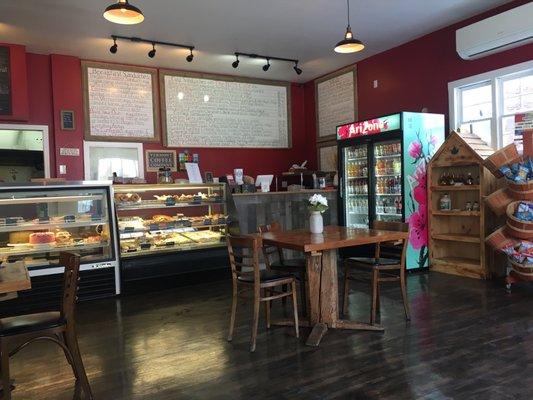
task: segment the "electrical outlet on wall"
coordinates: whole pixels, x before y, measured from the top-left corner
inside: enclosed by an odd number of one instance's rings
[[[373,86],[374,90],[376,88],[378,88],[378,84],[379,84],[378,80],[374,80],[373,82]]]
[[[67,173],[67,166],[65,165],[59,165],[59,174],[64,175]]]

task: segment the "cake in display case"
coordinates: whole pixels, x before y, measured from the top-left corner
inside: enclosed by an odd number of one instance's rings
[[[118,228],[120,243],[121,258],[135,257],[153,254],[225,246],[226,227],[229,221],[225,199],[225,186],[221,184],[182,185],[170,184],[144,185],[114,185],[114,196],[118,219]]]
[[[62,277],[63,269],[57,265],[60,251],[74,252],[80,255],[82,280],[80,284],[80,298],[89,298],[110,296],[120,292],[118,275],[117,244],[116,239],[111,187],[110,182],[64,182],[52,184],[30,183],[16,185],[0,184],[0,259],[2,266],[8,268],[10,262],[24,260],[32,280],[32,287],[39,288],[45,291],[48,284],[55,287]],[[88,273],[96,270],[99,276],[98,280],[102,285],[93,283]],[[47,278],[46,283],[39,283],[39,277],[56,275],[55,279]]]

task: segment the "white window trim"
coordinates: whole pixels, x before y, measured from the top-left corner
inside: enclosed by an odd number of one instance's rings
[[[45,178],[50,178],[51,169],[50,162],[50,157],[49,134],[49,129],[47,125],[36,125],[14,124],[0,124],[0,130],[22,130],[41,131],[43,136],[43,156],[44,166]]]
[[[139,172],[140,178],[144,178],[145,171],[144,170],[144,158],[143,147],[142,143],[122,142],[110,142],[88,141],[84,141],[84,174],[85,180],[91,180],[90,173],[90,148],[95,147],[99,147],[128,148],[137,149],[139,162]]]
[[[493,104],[492,131],[492,141],[498,148],[502,148],[501,121],[502,115],[499,113],[501,101],[501,84],[502,78],[508,79],[513,77],[510,75],[517,74],[518,77],[526,70],[533,69],[533,61],[528,61],[522,63],[457,80],[448,83],[449,119],[449,123],[450,129],[456,130],[458,126],[458,119],[460,112],[461,102],[456,100],[461,87],[479,84],[490,81],[492,85]]]

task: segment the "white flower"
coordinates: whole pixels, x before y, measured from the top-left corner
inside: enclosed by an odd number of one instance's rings
[[[314,194],[314,195],[310,197],[309,202],[311,204],[314,206],[321,204],[326,207],[328,206],[328,204],[327,199],[323,196],[319,194]]]

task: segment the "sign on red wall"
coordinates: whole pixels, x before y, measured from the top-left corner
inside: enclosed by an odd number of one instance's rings
[[[400,114],[394,114],[389,116],[363,121],[355,122],[350,124],[342,125],[337,128],[337,139],[342,140],[362,136],[366,136],[399,129],[401,124],[400,119]]]

